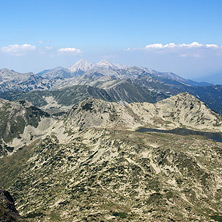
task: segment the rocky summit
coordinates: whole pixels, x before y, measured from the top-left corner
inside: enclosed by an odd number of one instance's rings
[[[183,128],[203,132],[222,132],[222,120],[220,115],[211,110],[202,102],[188,93],[183,93],[155,103],[142,103],[112,102],[91,98],[77,103],[64,114],[60,116],[51,115],[27,102],[23,101],[12,102],[5,100],[1,100],[0,112],[4,114],[4,124],[0,125],[1,130],[7,129],[8,134],[2,135],[2,154],[0,160],[0,187],[9,190],[15,201],[17,209],[25,221],[74,221],[78,222],[87,221],[112,222],[110,221],[155,222],[182,221],[180,222],[197,221],[205,222],[222,220],[222,143],[197,135],[180,135],[157,132],[142,133],[135,131],[142,127],[161,129],[168,129]],[[18,128],[20,119],[23,124],[23,128]],[[25,141],[25,135],[29,135],[29,139]]]

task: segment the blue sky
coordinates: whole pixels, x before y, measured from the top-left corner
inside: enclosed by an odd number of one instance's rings
[[[196,78],[222,70],[222,15],[222,0],[185,0],[107,0],[37,0],[0,0],[1,11],[0,16],[0,68],[6,67],[22,72],[32,71],[37,72],[41,70],[58,66],[68,66],[82,58],[94,62],[108,58],[111,62],[132,65],[140,65],[163,71],[172,71],[189,78]]]

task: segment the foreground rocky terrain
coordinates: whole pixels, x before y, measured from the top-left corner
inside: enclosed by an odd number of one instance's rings
[[[65,144],[61,144],[56,137],[49,137],[37,143],[27,147],[1,160],[0,169],[2,173],[1,186],[8,187],[15,198],[19,212],[27,219],[31,221],[171,221],[209,221],[213,218],[221,216],[222,181],[221,144],[196,137],[155,134],[146,134],[115,130],[95,130],[86,131],[76,134],[77,138]]]
[[[95,99],[88,99],[74,106],[65,114],[58,118],[45,113],[40,115],[36,114],[38,120],[35,125],[31,126],[33,138],[24,144],[18,143],[16,149],[9,153],[5,153],[0,160],[0,187],[9,190],[16,202],[16,206],[20,214],[28,221],[148,221],[221,221],[222,211],[222,146],[220,142],[213,141],[201,136],[190,135],[184,136],[172,134],[156,133],[142,133],[134,131],[139,127],[155,127],[161,129],[172,129],[177,127],[216,132],[222,132],[221,122],[221,116],[207,108],[204,104],[188,93],[183,93],[154,104],[146,103],[113,103]],[[23,130],[18,132],[21,138],[30,127],[25,114],[31,105],[22,105],[18,102],[11,102],[3,100],[1,104],[9,103],[11,108],[19,106],[26,123]],[[44,124],[46,132],[41,135],[35,136],[35,130],[41,126],[41,122],[47,120],[49,124]],[[10,141],[1,140],[8,146],[16,143],[13,136]],[[10,108],[7,113],[13,113],[14,109]],[[11,119],[6,119],[11,127]],[[12,123],[16,126],[16,120]]]
[[[3,222],[20,221],[24,221],[24,220],[18,213],[15,207],[14,201],[12,197],[9,192],[4,190],[0,190],[0,221]]]

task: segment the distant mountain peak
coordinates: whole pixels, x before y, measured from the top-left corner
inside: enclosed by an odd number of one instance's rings
[[[70,67],[69,66],[69,71],[71,72],[75,72],[79,70],[86,71],[88,71],[92,66],[92,64],[85,60],[82,59],[78,61]]]
[[[113,65],[109,60],[104,60],[106,59],[102,60],[96,63],[98,65],[102,65],[106,64]]]
[[[100,61],[94,65],[98,67],[99,65],[99,67],[110,68],[119,68],[110,62],[111,61],[106,60],[102,60]]]
[[[2,68],[1,70],[0,68],[1,72],[6,71],[13,71],[15,70],[11,70],[6,68]]]
[[[75,64],[75,65],[84,64],[90,64],[87,60],[82,59],[78,60]]]

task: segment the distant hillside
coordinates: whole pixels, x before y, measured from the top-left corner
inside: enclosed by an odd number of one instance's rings
[[[101,99],[107,101],[113,101],[118,102],[122,101],[129,102],[155,102],[166,97],[163,93],[159,93],[153,92],[144,87],[141,87],[137,84],[129,80],[125,80],[117,83],[108,89],[106,90],[100,88],[83,85],[69,87],[57,90],[43,91],[20,92],[14,91],[0,93],[0,97],[11,101],[18,100],[26,100],[30,101],[33,105],[37,106],[52,112],[67,111],[71,106],[80,102],[86,99],[91,98]]]
[[[16,72],[12,70],[4,69],[0,69],[0,92],[13,91],[13,90],[22,91],[42,90],[46,90],[51,88],[52,87],[52,83],[48,81],[48,80],[41,77],[32,73],[24,73],[24,74]]]

